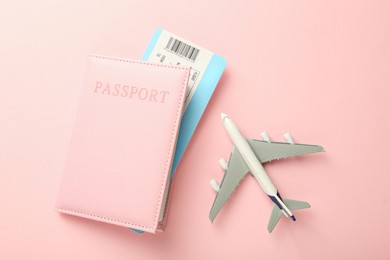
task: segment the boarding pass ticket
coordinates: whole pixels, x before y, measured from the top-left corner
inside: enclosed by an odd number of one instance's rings
[[[179,36],[162,29],[157,29],[154,34],[142,58],[147,61],[158,62],[165,64],[189,66],[191,67],[190,77],[189,78],[183,117],[177,143],[174,161],[172,167],[171,178],[181,158],[210,99],[221,76],[226,66],[226,60],[210,51]]]

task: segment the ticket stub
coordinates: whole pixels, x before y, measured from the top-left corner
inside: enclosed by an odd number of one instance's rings
[[[186,99],[180,130],[177,142],[175,155],[172,167],[171,175],[171,179],[183,154],[215,89],[220,78],[226,66],[226,60],[220,56],[202,47],[174,34],[162,29],[157,29],[154,34],[142,58],[144,61],[160,62],[166,64],[190,66],[191,70],[188,85]]]

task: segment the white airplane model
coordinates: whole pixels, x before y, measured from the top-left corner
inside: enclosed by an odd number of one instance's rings
[[[309,203],[301,201],[282,199],[266,172],[262,164],[272,160],[285,158],[324,151],[323,147],[315,145],[295,144],[290,134],[284,134],[288,143],[271,142],[266,133],[262,133],[263,141],[251,139],[247,139],[242,136],[239,130],[230,118],[222,112],[221,119],[234,145],[228,164],[224,159],[220,159],[220,163],[225,172],[225,174],[220,186],[215,179],[210,182],[217,194],[210,212],[209,218],[213,222],[215,218],[239,183],[249,172],[254,176],[264,191],[270,198],[274,204],[267,230],[271,233],[283,214],[295,221],[296,219],[291,211],[310,207]]]

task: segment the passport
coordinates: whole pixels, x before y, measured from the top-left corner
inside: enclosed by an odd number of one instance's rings
[[[164,230],[166,222],[166,215],[167,200],[170,187],[170,175],[182,116],[189,75],[190,67],[172,65],[95,55],[89,55],[88,62],[76,119],[70,143],[61,186],[55,208],[60,212],[151,233]]]

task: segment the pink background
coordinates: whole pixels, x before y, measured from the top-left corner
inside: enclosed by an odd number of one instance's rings
[[[114,1],[5,1],[0,2],[0,238],[0,259],[369,259],[390,259],[389,190],[390,76],[390,1],[231,1]],[[156,27],[162,27],[217,52],[228,60],[228,66],[178,169],[166,233],[138,235],[123,228],[59,214],[53,208],[60,183],[80,92],[87,55],[93,53],[130,58],[140,58]],[[267,130],[274,140],[282,140],[282,134],[289,130],[298,142],[321,144],[327,149],[326,153],[272,163],[267,169],[275,184],[286,198],[307,200],[312,205],[311,209],[296,213],[297,223],[283,219],[270,236],[266,228],[272,205],[253,178],[246,178],[212,225],[207,217],[215,195],[208,181],[213,178],[222,179],[222,172],[217,162],[220,157],[228,158],[232,145],[219,119],[221,111],[231,116],[247,137],[258,138],[261,131]]]

